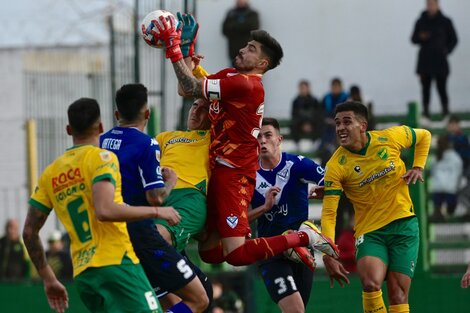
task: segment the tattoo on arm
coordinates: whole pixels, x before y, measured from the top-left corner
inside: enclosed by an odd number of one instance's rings
[[[193,76],[190,70],[184,62],[184,60],[179,60],[173,64],[174,70],[178,80],[183,92],[186,96],[201,97],[203,96],[202,84],[198,79]]]
[[[32,207],[30,207],[27,215],[23,232],[23,237],[25,245],[28,251],[30,257],[33,263],[38,270],[45,267],[47,263],[43,246],[39,236],[39,231],[44,224],[48,216],[40,211]]]

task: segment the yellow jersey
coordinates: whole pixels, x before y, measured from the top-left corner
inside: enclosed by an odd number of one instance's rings
[[[205,194],[207,190],[207,186],[209,177],[209,154],[210,134],[209,130],[190,130],[186,131],[179,131],[163,132],[157,135],[156,138],[160,146],[161,152],[161,166],[172,168],[176,173],[178,178],[175,189],[186,188],[194,188],[199,190]]]
[[[115,154],[91,145],[79,145],[69,149],[46,168],[39,179],[38,186],[29,200],[29,204],[47,214],[54,210],[70,236],[74,277],[90,267],[98,267],[121,264],[125,256],[135,264],[140,263],[132,247],[125,222],[100,222],[96,217],[92,196],[92,187],[94,183],[103,180],[110,180],[115,186],[114,202],[123,203],[121,192],[121,180],[118,161]]]
[[[378,229],[395,220],[415,215],[414,209],[406,182],[401,176],[407,172],[406,167],[400,156],[401,150],[410,147],[415,147],[413,167],[419,167],[424,168],[431,140],[431,134],[425,129],[414,129],[407,126],[398,126],[383,130],[367,132],[368,141],[365,147],[359,151],[350,151],[342,146],[337,149],[326,165],[324,182],[325,192],[321,221],[322,233],[334,240],[337,208],[341,193],[344,192],[353,204],[355,213],[355,237]]]

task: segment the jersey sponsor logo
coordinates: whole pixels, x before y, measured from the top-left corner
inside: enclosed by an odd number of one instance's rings
[[[388,140],[388,138],[386,137],[379,136],[378,139],[378,141],[383,142],[387,142]]]
[[[333,184],[333,182],[331,181],[324,181],[324,186],[327,187],[331,187]]]
[[[220,112],[220,106],[218,101],[214,101],[210,103],[210,112],[214,113],[215,114],[219,114]]]
[[[101,148],[108,150],[119,150],[121,145],[122,141],[121,139],[107,138],[105,138],[102,143]],[[107,161],[106,159],[105,161]]]
[[[278,205],[276,211],[276,206],[274,206],[271,210],[271,211],[264,213],[265,216],[268,221],[272,222],[277,214],[284,215],[282,216],[287,216],[289,211],[288,207],[288,203],[284,203],[286,204]]]
[[[66,190],[61,190],[64,188],[60,188],[54,189],[54,192],[58,192],[59,193],[55,194],[56,201],[59,202],[64,200],[68,197],[78,192],[78,191],[82,191],[86,189],[86,187],[85,183],[81,182],[78,186],[76,185],[70,187],[65,189]]]
[[[179,143],[190,143],[197,142],[197,140],[196,139],[192,139],[186,138],[182,137],[184,138],[175,138],[168,141],[165,145],[165,148],[168,145]]]
[[[226,221],[229,227],[231,227],[233,229],[237,226],[238,222],[238,217],[236,216],[231,215],[231,216],[226,217]]]
[[[343,155],[339,158],[338,162],[340,165],[344,165],[347,161],[347,159],[345,155]]]
[[[387,174],[395,169],[395,166],[392,160],[391,162],[390,160],[389,167],[387,167],[381,171],[373,174],[364,180],[359,183],[360,188],[361,187],[374,181],[375,180],[380,178]]]
[[[72,168],[65,172],[63,172],[58,175],[54,177],[52,177],[52,181],[51,181],[54,192],[58,191],[71,185],[75,184],[79,182],[83,182],[84,178],[82,178],[81,173],[79,168]]]

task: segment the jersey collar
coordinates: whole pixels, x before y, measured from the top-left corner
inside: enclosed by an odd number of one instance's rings
[[[366,132],[367,138],[368,139],[366,145],[361,149],[357,151],[352,150],[345,148],[347,150],[351,152],[352,153],[361,155],[365,155],[369,146],[371,140],[371,136],[370,136],[369,132]]]

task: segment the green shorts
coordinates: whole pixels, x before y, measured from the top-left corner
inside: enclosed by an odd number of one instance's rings
[[[419,246],[419,231],[418,220],[415,216],[394,221],[387,225],[379,229],[360,236],[356,239],[356,261],[365,256],[372,256],[380,258],[387,266],[389,271],[402,273],[412,278],[414,274],[415,268],[417,262]]]
[[[75,277],[75,284],[79,294],[86,307],[92,312],[129,313],[133,312],[146,313],[162,313],[162,309],[152,288],[140,264],[123,264],[109,266],[89,268]]]
[[[155,219],[155,223],[162,225],[167,228],[171,235],[173,244],[177,251],[181,251],[184,250],[189,241],[189,239],[203,230],[205,224],[207,212],[206,203],[206,195],[196,189],[190,188],[173,189],[170,194],[163,204],[163,206],[172,206],[180,213],[181,221],[177,225],[171,226],[164,220],[160,219]]]

